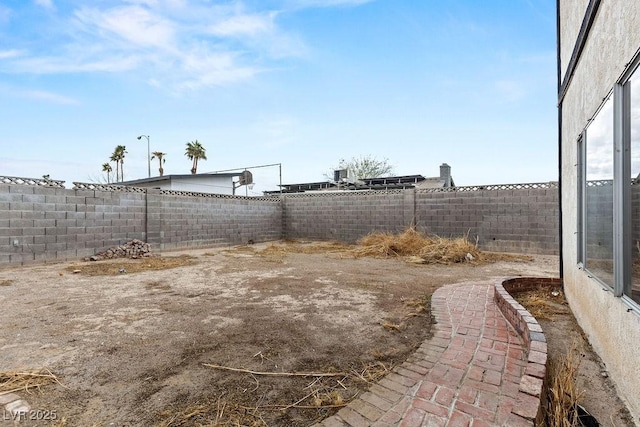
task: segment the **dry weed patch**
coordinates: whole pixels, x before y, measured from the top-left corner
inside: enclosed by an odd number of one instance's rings
[[[514,294],[516,298],[536,319],[542,319],[553,320],[555,315],[564,315],[569,313],[569,308],[563,292],[560,287],[542,287],[536,290]]]
[[[0,286],[11,286],[13,284],[13,280],[7,279],[3,279],[1,280],[0,281]]]
[[[404,306],[410,310],[397,322],[386,320],[381,321],[380,325],[385,329],[389,331],[394,331],[398,332],[404,330],[406,327],[406,322],[410,319],[417,317],[430,316],[430,311],[431,295],[426,295],[421,298],[413,298],[404,301]]]
[[[574,341],[570,350],[561,360],[553,360],[550,362],[546,380],[546,389],[547,393],[546,400],[543,404],[543,419],[538,427],[567,427],[582,426],[578,419],[577,407],[580,396],[577,389],[576,382],[577,371],[582,357],[578,342]]]
[[[203,400],[184,407],[168,408],[158,415],[163,419],[156,425],[166,427],[201,425],[214,426],[242,426],[263,427],[284,422],[288,425],[300,425],[296,418],[305,413],[304,419],[311,420],[309,425],[321,420],[327,416],[327,411],[335,411],[345,406],[359,395],[361,391],[390,372],[392,365],[378,361],[362,365],[360,369],[352,369],[347,372],[335,372],[331,368],[326,372],[280,372],[258,371],[204,363],[204,366],[235,376],[248,377],[255,384],[253,390],[235,391],[229,390],[215,400]],[[271,402],[265,396],[274,386],[285,387],[290,390],[287,401]]]
[[[391,371],[392,365],[377,361],[362,365],[359,369],[355,368],[345,372],[334,372],[331,368],[326,372],[273,372],[257,371],[212,364],[204,364],[204,366],[236,375],[250,376],[255,383],[256,390],[271,378],[280,378],[291,382],[290,389],[297,390],[297,395],[292,395],[289,402],[263,404],[259,401],[250,402],[240,396],[225,396],[226,400],[219,400],[214,404],[192,405],[178,413],[166,410],[160,416],[168,418],[161,426],[173,426],[190,425],[194,422],[203,423],[212,423],[204,425],[222,425],[267,426],[274,417],[287,417],[289,412],[309,412],[307,419],[319,421],[327,415],[326,411],[342,408],[357,397],[365,388],[381,379]]]
[[[2,372],[0,374],[0,395],[13,392],[24,391],[30,392],[33,388],[38,390],[42,387],[56,383],[61,384],[56,376],[50,371],[46,369],[41,369],[37,370],[18,371]]]
[[[257,250],[248,245],[235,248],[224,252],[230,254],[251,254],[255,253],[270,261],[283,262],[285,256],[290,253],[307,254],[321,254],[332,253],[347,257],[394,257],[403,258],[406,262],[418,264],[450,264],[467,262],[473,264],[489,263],[503,261],[532,261],[532,256],[484,252],[478,250],[477,243],[470,241],[468,235],[457,238],[444,238],[436,236],[428,236],[411,227],[401,233],[395,234],[386,232],[372,233],[358,240],[356,244],[349,244],[337,241],[321,242],[316,242],[289,240],[270,244],[262,250]]]
[[[160,413],[160,416],[165,419],[156,426],[161,427],[167,427],[190,426],[194,425],[201,426],[237,426],[266,427],[267,423],[258,416],[252,413],[240,405],[223,399],[219,399],[214,402],[198,402],[183,409],[168,409]]]
[[[481,253],[476,244],[469,241],[468,236],[452,239],[447,239],[436,236],[427,236],[411,227],[399,234],[387,233],[377,233],[368,235],[358,241],[358,246],[353,251],[356,257],[366,256],[383,257],[406,257],[409,262],[424,264],[432,264],[436,263],[447,264],[457,263],[476,260],[480,258]]]
[[[578,403],[583,398],[578,386],[578,379],[581,363],[585,354],[585,345],[589,345],[579,329],[578,335],[571,343],[569,348],[556,354],[550,354],[547,372],[544,385],[545,395],[542,404],[542,420],[538,422],[539,427],[578,427],[594,425],[590,421],[594,420]],[[544,286],[534,290],[517,292],[513,296],[535,317],[551,324],[555,324],[571,313],[561,287]]]
[[[193,257],[188,255],[182,255],[177,257],[160,257],[162,256],[134,259],[121,259],[105,261],[93,261],[80,264],[75,264],[66,268],[66,271],[77,274],[81,274],[91,276],[96,276],[113,275],[135,273],[146,271],[162,270],[197,264],[197,260]]]
[[[532,257],[528,256],[483,252],[478,249],[477,242],[470,241],[468,235],[457,238],[444,238],[437,236],[428,236],[412,228],[409,228],[400,234],[386,233],[376,233],[368,235],[358,241],[356,246],[352,251],[356,257],[370,256],[375,257],[403,257],[408,263],[421,264],[446,264],[465,263],[478,264],[502,261],[532,261]]]
[[[223,250],[222,252],[224,255],[247,254],[254,254],[256,251],[254,247],[250,245],[240,245],[232,248]],[[208,256],[215,256],[218,254],[214,252],[208,252],[203,255]]]
[[[283,243],[271,244],[257,253],[263,256],[281,259],[288,253],[300,253],[309,254],[332,253],[355,257],[399,257],[410,263],[421,264],[450,264],[468,262],[475,264],[503,261],[531,261],[532,257],[528,256],[483,252],[478,249],[477,242],[471,242],[467,236],[452,239],[426,235],[413,228],[409,228],[403,232],[398,234],[384,232],[370,234],[361,239],[354,245],[347,244],[342,242],[309,242],[287,241]]]
[[[261,255],[279,255],[289,253],[315,254],[332,253],[344,253],[352,250],[352,245],[336,241],[328,242],[301,242],[288,240],[281,244],[271,244],[261,251],[260,252]]]

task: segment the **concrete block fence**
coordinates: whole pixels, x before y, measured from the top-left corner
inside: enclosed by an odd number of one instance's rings
[[[416,223],[419,228],[442,237],[459,237],[468,234],[470,239],[477,238],[480,247],[488,251],[548,254],[558,254],[559,242],[558,220],[559,212],[558,188],[552,184],[498,186],[494,189],[480,189],[476,191],[430,192],[416,191]]]
[[[186,193],[112,186],[114,191],[86,189],[67,189],[21,185],[0,185],[0,264],[21,264],[65,260],[86,257],[133,239],[138,239],[150,243],[153,251],[194,247],[204,247],[276,240],[282,237],[281,202],[276,198],[254,198]]]
[[[149,242],[154,251],[195,247],[206,247],[278,240],[282,238],[334,240],[353,242],[369,233],[382,231],[399,232],[412,225],[423,231],[445,237],[457,237],[467,234],[473,239],[477,237],[481,248],[495,251],[558,254],[558,190],[554,184],[522,184],[474,187],[459,187],[452,191],[410,189],[406,190],[286,194],[279,197],[245,197],[77,183],[75,189],[64,189],[58,181],[26,180],[18,182],[14,178],[10,183],[0,184],[0,265],[66,260],[89,256],[133,239]]]
[[[414,200],[415,194],[413,190],[391,190],[380,191],[325,193],[308,193],[292,194],[283,196],[283,226],[286,238],[295,239],[308,239],[337,240],[349,242],[353,242],[371,232],[400,232],[412,224],[415,211]]]
[[[558,190],[555,183],[541,184],[524,184],[470,187],[459,187],[453,191],[419,190],[421,189],[335,193],[302,193],[283,196],[283,229],[287,238],[335,239],[352,242],[369,233],[382,231],[399,232],[412,225],[425,232],[443,237],[460,237],[468,235],[471,240],[477,238],[480,248],[491,251],[548,254],[558,254],[559,237],[558,224]]]

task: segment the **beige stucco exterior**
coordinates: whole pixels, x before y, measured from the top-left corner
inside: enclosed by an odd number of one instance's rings
[[[596,351],[602,359],[620,395],[627,405],[636,423],[640,425],[640,312],[632,307],[577,267],[577,165],[578,161],[577,142],[579,136],[621,76],[640,47],[640,1],[602,0],[575,72],[562,103],[561,153],[563,232],[563,276],[568,300],[577,319]],[[560,61],[563,80],[565,75],[589,1],[585,0],[559,0],[560,10]]]
[[[163,177],[156,177],[124,182],[123,184],[129,186],[148,188],[156,188],[164,190],[181,191],[199,193],[206,193],[228,195],[234,194],[234,182],[233,177],[240,175],[237,173],[233,174],[222,174],[204,173],[206,174],[184,175],[167,175]]]

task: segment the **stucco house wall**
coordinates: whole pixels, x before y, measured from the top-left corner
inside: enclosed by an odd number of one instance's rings
[[[217,177],[215,176],[198,176],[191,178],[176,178],[170,181],[170,190],[181,191],[232,195],[233,191],[233,186],[232,177],[228,176]]]
[[[238,173],[221,173],[219,174],[174,175],[168,175],[161,177],[155,177],[124,182],[123,185],[135,187],[150,188],[198,193],[220,194],[225,195],[232,195],[234,183],[233,178],[241,174]]]
[[[622,398],[627,404],[637,424],[640,424],[640,311],[614,295],[611,290],[580,268],[578,261],[578,154],[578,141],[579,137],[636,54],[640,46],[640,1],[613,1],[559,0],[559,60],[561,83],[571,76],[565,94],[560,89],[561,133],[560,141],[562,189],[562,238],[563,276],[566,294],[574,314],[594,348],[601,357]],[[593,7],[597,10],[573,75],[567,71],[587,10]]]

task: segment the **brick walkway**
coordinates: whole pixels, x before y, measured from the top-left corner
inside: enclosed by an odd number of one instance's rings
[[[539,407],[539,392],[543,380],[525,374],[527,359],[523,342],[507,322],[494,301],[494,285],[451,285],[439,289],[432,295],[432,312],[436,320],[433,337],[425,342],[408,360],[358,398],[333,416],[324,420],[318,427],[351,426],[448,426],[452,427],[463,426],[477,427],[492,426],[532,426]]]

